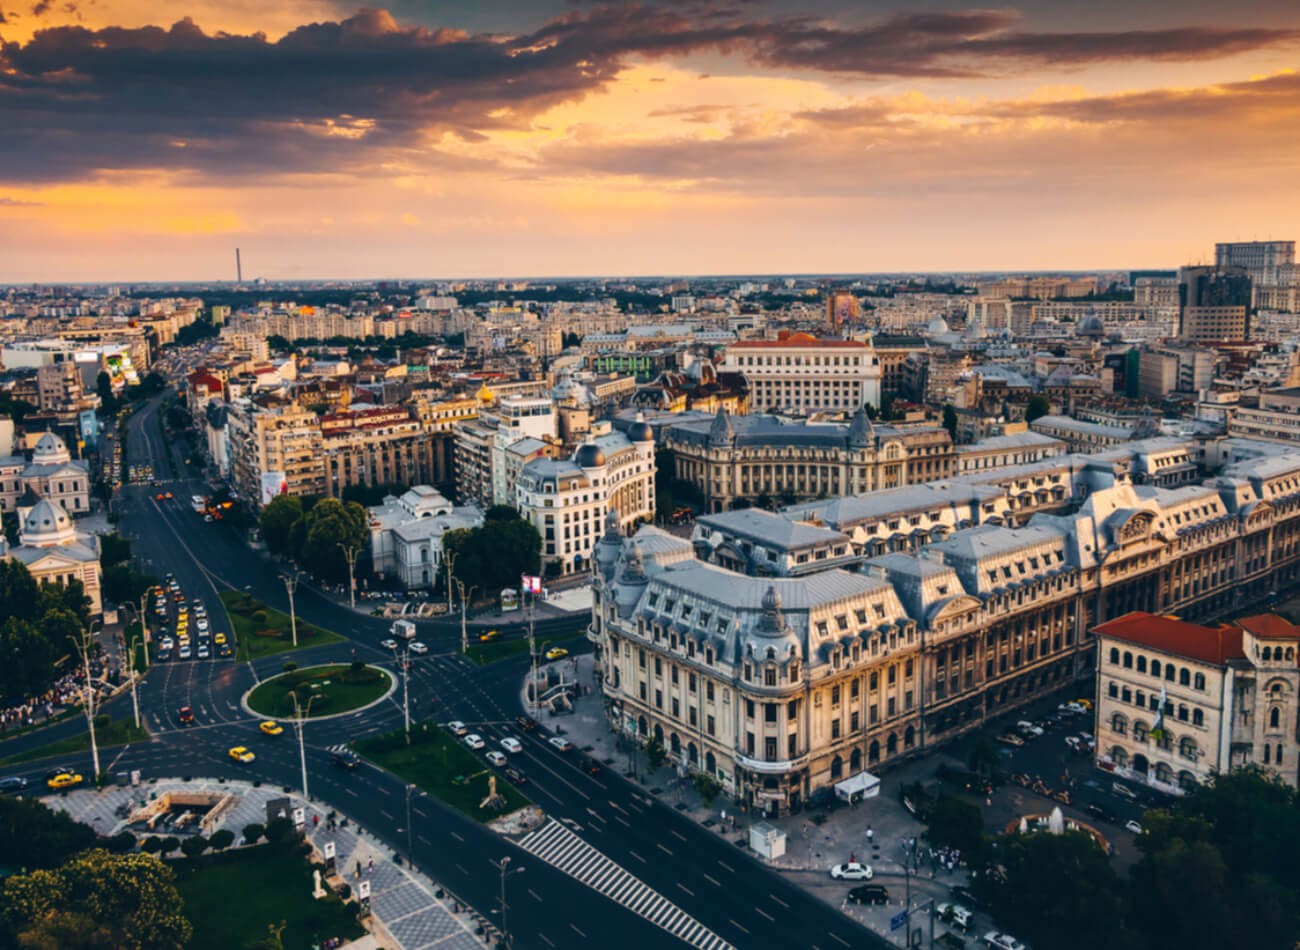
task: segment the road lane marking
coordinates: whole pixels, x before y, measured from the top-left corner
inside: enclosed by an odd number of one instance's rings
[[[661,843],[656,843],[657,848],[672,857],[673,852]]]
[[[741,924],[733,919],[729,919],[729,923],[730,923],[738,929],[748,935],[751,932]]]
[[[537,936],[546,943],[549,947],[555,948],[557,944],[555,944],[543,934],[539,932]]]
[[[828,933],[828,937],[829,937],[842,945],[846,947],[850,947],[852,945],[834,933]]]
[[[634,858],[644,863],[648,863],[645,858],[644,858],[634,851],[629,849],[629,854]]]
[[[452,837],[463,843],[464,843],[465,839],[455,831],[451,831],[450,833]]]
[[[721,883],[708,874],[704,874],[703,877],[715,886],[721,886]]]
[[[771,922],[775,922],[775,918],[760,908],[756,907],[755,910],[756,912]]]
[[[695,896],[694,892],[689,889],[679,882],[675,885],[689,895],[693,897]]]
[[[688,839],[677,831],[673,829],[670,829],[670,833],[672,834],[680,840],[686,842]]]
[[[582,931],[574,924],[570,923],[569,925],[571,929],[584,939],[588,936]]]
[[[790,905],[784,901],[774,895],[770,894],[768,898],[785,908],[790,910]]]
[[[527,889],[527,893],[540,903],[544,900],[535,892],[531,888]]]
[[[728,865],[720,859],[716,862],[730,873],[735,873],[735,869]]]

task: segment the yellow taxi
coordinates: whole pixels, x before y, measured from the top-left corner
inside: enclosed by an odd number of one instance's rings
[[[556,660],[564,658],[568,656],[570,652],[566,649],[561,647],[552,647],[545,654],[547,660]]]
[[[237,746],[229,749],[228,755],[231,759],[242,764],[249,764],[255,760],[255,754],[244,746]]]
[[[278,722],[272,721],[264,721],[259,724],[259,728],[261,732],[269,736],[276,736],[280,735],[284,732],[284,728]]]
[[[60,769],[48,774],[46,781],[47,787],[53,790],[59,790],[74,787],[81,784],[84,780],[82,775],[70,769]]]
[[[489,630],[479,635],[479,640],[482,642],[489,642],[497,640],[500,636],[499,630],[492,629],[494,630]]]
[[[227,635],[223,632],[217,632],[214,636],[214,643],[218,645],[227,643]]]

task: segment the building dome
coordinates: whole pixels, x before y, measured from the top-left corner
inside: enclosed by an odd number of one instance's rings
[[[490,389],[484,380],[476,394],[476,398],[482,403],[486,404],[494,401],[496,397],[494,392]]]
[[[1084,316],[1077,324],[1074,332],[1078,336],[1101,337],[1105,335],[1105,328],[1101,317],[1093,313]]]
[[[929,321],[926,328],[926,334],[930,336],[938,336],[947,334],[951,331],[946,320],[940,316],[936,316]]]
[[[634,442],[652,442],[654,439],[653,431],[650,426],[645,420],[643,413],[638,413],[635,421],[628,431],[628,438]]]
[[[47,498],[41,498],[26,514],[22,522],[20,533],[21,543],[34,546],[44,546],[58,544],[73,537],[75,532],[72,521],[61,505]]]
[[[33,463],[53,463],[66,462],[70,460],[70,455],[66,443],[57,435],[52,432],[48,431],[37,441],[33,454]]]
[[[584,468],[592,468],[604,466],[607,462],[604,453],[598,445],[588,443],[579,448],[575,457],[575,463]]]
[[[987,338],[987,333],[982,321],[977,318],[969,323],[964,333],[964,339],[968,341],[978,341]]]

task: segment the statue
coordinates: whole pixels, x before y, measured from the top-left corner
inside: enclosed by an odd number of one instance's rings
[[[504,797],[497,792],[496,775],[489,775],[489,789],[488,796],[480,804],[480,809],[492,808],[499,809],[504,807],[506,803]]]
[[[313,897],[318,900],[322,899],[326,896],[326,892],[322,886],[322,875],[319,869],[313,870],[314,884]]]

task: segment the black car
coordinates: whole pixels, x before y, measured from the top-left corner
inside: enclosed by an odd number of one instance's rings
[[[858,904],[886,904],[889,900],[888,890],[884,886],[875,884],[859,885],[851,889],[848,894],[848,901]]]
[[[977,908],[980,903],[978,899],[968,888],[961,886],[951,887],[950,892],[955,901],[969,908]]]
[[[26,788],[28,784],[27,778],[16,776],[0,778],[0,793],[8,793],[20,791]]]
[[[507,779],[516,785],[524,784],[527,781],[525,773],[520,769],[513,767],[507,767],[503,773]]]
[[[331,752],[331,762],[335,765],[345,768],[351,769],[355,769],[359,767],[361,763],[361,758],[349,749],[344,748],[340,749],[336,749]]]
[[[516,725],[523,731],[531,731],[538,728],[538,724],[536,720],[530,717],[524,716],[518,716],[515,721]]]

